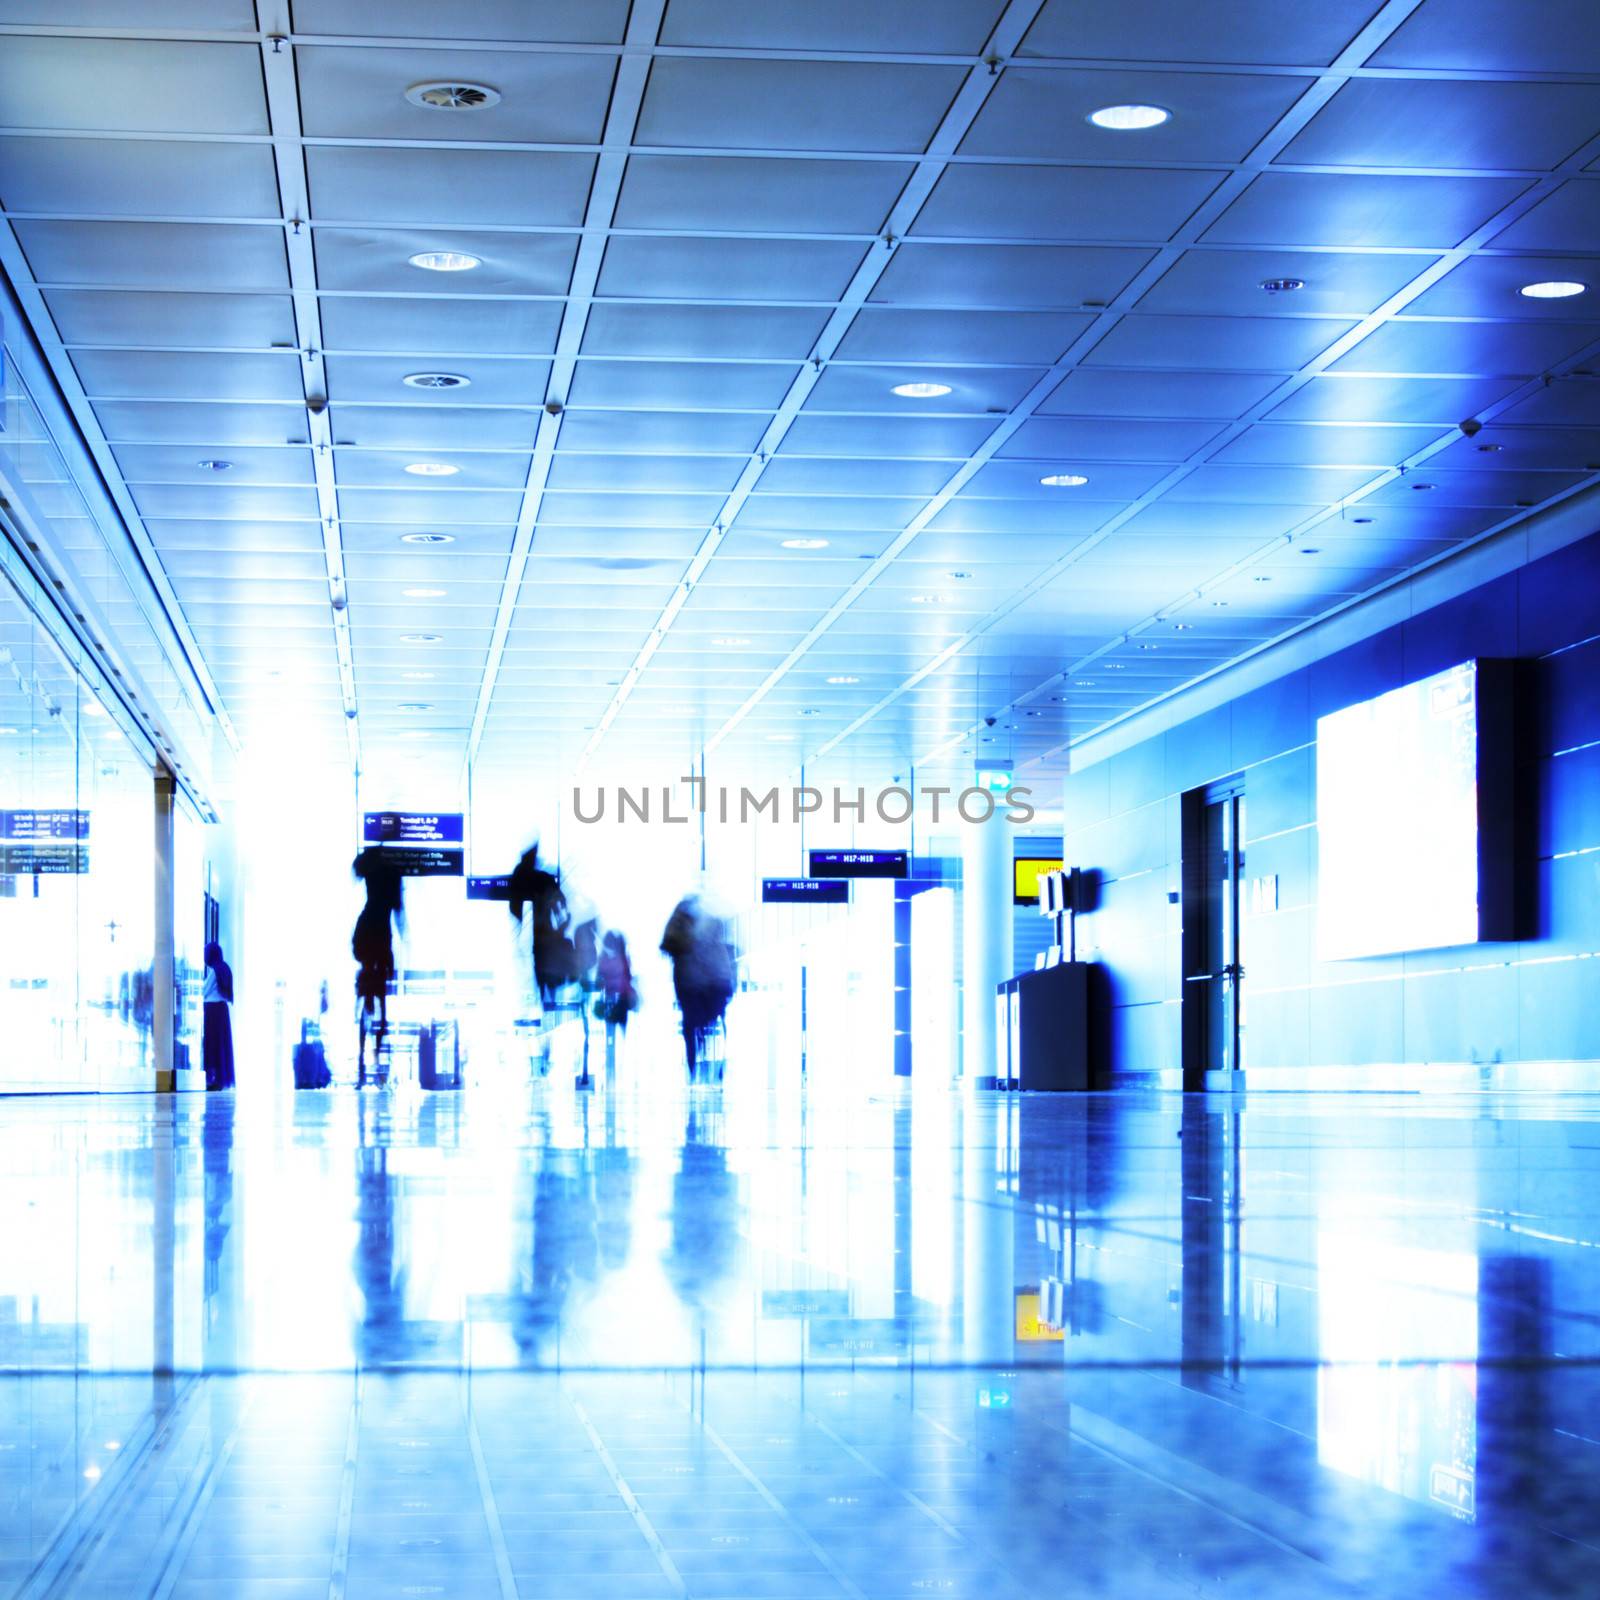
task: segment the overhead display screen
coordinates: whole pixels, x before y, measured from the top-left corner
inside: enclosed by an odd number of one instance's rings
[[[903,850],[828,850],[814,849],[809,852],[810,876],[814,878],[882,878],[903,879],[909,876],[909,853]]]
[[[1317,822],[1319,839],[1318,954],[1323,959],[1339,959],[1474,943],[1483,937],[1480,894],[1480,663],[1468,662],[1318,719],[1316,753]],[[1494,760],[1510,760],[1506,750],[1491,753]]]
[[[464,814],[368,812],[363,815],[363,842],[368,843],[382,843],[460,845],[464,839]]]
[[[1063,868],[1062,858],[1016,857],[1013,863],[1013,900],[1015,905],[1038,905],[1040,896],[1040,881],[1046,874],[1059,871]]]
[[[762,879],[762,902],[772,904],[840,904],[849,902],[849,882],[843,879],[802,878],[776,879]]]

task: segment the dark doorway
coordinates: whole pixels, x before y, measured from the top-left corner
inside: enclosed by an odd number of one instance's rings
[[[1215,1075],[1241,1072],[1244,1052],[1243,960],[1241,926],[1245,804],[1243,780],[1235,777],[1183,796],[1183,884],[1182,903],[1183,1003],[1182,1008],[1184,1088],[1222,1087]]]

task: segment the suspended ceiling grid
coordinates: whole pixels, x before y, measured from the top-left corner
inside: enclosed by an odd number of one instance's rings
[[[311,751],[532,770],[712,752],[729,768],[830,758],[869,770],[982,747],[1058,762],[1065,742],[1495,527],[1592,482],[1600,454],[1600,389],[1586,370],[1600,340],[1600,291],[1535,301],[1525,283],[1593,279],[1600,238],[1600,18],[1589,5],[1471,0],[1206,8],[1149,0],[1099,9],[979,0],[514,4],[312,0],[296,5],[0,2],[0,251],[102,462],[142,521],[244,739],[290,734]],[[427,79],[490,84],[498,105],[446,112],[408,103],[404,91]],[[1171,111],[1161,126],[1118,133],[1086,120],[1098,106],[1133,103]],[[480,258],[467,272],[422,271],[408,258],[445,249]],[[444,392],[404,384],[424,371],[470,380]],[[949,389],[920,400],[892,393],[906,381]]]

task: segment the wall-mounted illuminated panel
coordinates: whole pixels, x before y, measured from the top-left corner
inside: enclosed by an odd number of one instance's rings
[[[1324,961],[1463,945],[1507,936],[1512,851],[1510,789],[1513,757],[1509,728],[1510,676],[1507,663],[1469,661],[1317,720],[1316,786],[1319,847],[1318,954]]]

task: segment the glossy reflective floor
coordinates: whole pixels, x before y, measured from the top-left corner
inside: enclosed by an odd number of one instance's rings
[[[1009,1097],[795,1079],[734,1058],[724,1087],[686,1088],[672,1058],[640,1044],[606,1088],[579,1095],[566,1072],[494,1071],[457,1094],[390,1091],[0,1101],[0,1593],[176,1596],[790,1597],[968,1595],[1596,1595],[1600,1580],[1600,1100],[1379,1097]]]

